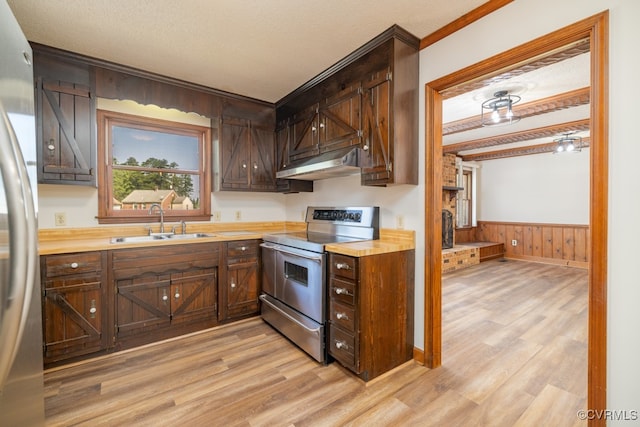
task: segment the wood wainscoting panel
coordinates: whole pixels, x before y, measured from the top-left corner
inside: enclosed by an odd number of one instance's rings
[[[522,223],[487,221],[479,221],[476,234],[478,240],[495,242],[504,244],[506,258],[520,259],[559,265],[565,265],[582,268],[588,268],[589,262],[588,254],[589,242],[589,225]],[[512,245],[513,240],[517,240],[517,246]]]

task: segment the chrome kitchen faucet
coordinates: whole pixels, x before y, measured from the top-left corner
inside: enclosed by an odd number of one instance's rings
[[[154,208],[158,208],[160,216],[160,228],[159,232],[164,234],[164,212],[160,204],[156,203],[155,203],[150,206],[148,213],[150,216],[153,212]]]

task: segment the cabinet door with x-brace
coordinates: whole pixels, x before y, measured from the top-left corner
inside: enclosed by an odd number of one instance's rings
[[[87,64],[58,56],[40,47],[35,47],[34,52],[34,64],[38,166],[38,181],[42,183],[67,184],[96,186],[96,163],[97,159],[95,75],[93,67]]]
[[[103,267],[105,255],[104,251],[83,253],[42,256],[41,261],[42,280],[43,332],[44,362],[47,364],[103,350],[107,347],[109,335],[107,324],[108,315],[105,309],[106,271]]]
[[[123,279],[117,281],[116,335],[121,338],[141,333],[146,333],[175,325],[209,319],[215,319],[217,315],[217,297],[216,293],[217,275],[217,268],[191,270],[186,272],[158,274],[147,274],[134,279]]]

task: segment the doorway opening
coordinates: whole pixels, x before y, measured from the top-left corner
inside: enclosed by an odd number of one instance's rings
[[[608,84],[607,76],[608,58],[608,12],[605,11],[478,63],[426,84],[425,89],[425,243],[425,308],[424,343],[425,365],[432,368],[442,365],[442,275],[441,268],[442,246],[441,241],[442,181],[442,103],[447,91],[472,82],[482,82],[488,78],[515,70],[565,48],[569,45],[587,39],[589,44],[591,74],[589,91],[590,101],[590,178],[589,213],[590,239],[588,248],[589,256],[589,301],[587,397],[587,408],[597,410],[606,408],[606,300],[607,282],[606,259],[607,245],[608,109],[606,91]]]

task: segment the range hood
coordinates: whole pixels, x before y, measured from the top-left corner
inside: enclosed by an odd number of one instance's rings
[[[362,168],[370,165],[370,161],[366,151],[358,147],[348,147],[341,149],[328,152],[290,164],[285,168],[276,172],[276,178],[281,179],[314,180],[324,179],[356,174],[360,173]]]

